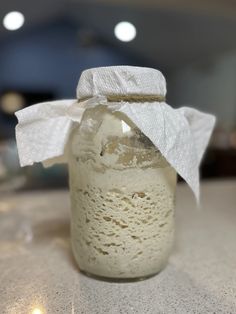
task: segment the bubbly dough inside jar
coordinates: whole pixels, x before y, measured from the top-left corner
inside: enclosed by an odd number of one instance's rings
[[[146,137],[138,131],[130,121],[123,121],[120,117],[100,109],[92,110],[84,116],[81,126],[75,129],[70,139],[69,160],[70,184],[72,207],[72,222],[71,227],[73,252],[81,270],[98,276],[114,278],[135,278],[148,276],[157,273],[165,266],[172,247],[174,232],[174,203],[176,180],[176,172]]]

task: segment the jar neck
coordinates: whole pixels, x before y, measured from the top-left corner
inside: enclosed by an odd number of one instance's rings
[[[112,95],[105,95],[106,98],[108,102],[132,102],[130,103],[139,102],[165,102],[166,98],[164,95],[148,95],[136,94],[122,95],[114,94]],[[79,102],[85,101],[91,98],[89,97],[84,97],[86,98],[79,99]]]

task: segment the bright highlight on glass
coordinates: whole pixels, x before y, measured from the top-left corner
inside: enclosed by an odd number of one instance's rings
[[[3,24],[6,29],[12,31],[16,30],[22,27],[24,23],[25,19],[23,14],[19,12],[15,11],[11,12],[8,12],[10,13],[6,14],[3,20]]]
[[[128,42],[133,40],[136,36],[136,29],[134,25],[129,22],[123,21],[124,22],[120,22],[115,26],[114,31],[116,37],[120,40],[124,42]]]

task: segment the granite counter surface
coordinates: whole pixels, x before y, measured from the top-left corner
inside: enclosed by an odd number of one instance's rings
[[[71,253],[69,237],[69,198],[68,191],[39,192],[10,194],[0,196],[0,314],[52,314],[56,313],[87,314],[103,314],[134,313],[143,314],[176,313],[180,314],[191,313],[236,313],[236,180],[202,183],[202,204],[201,209],[197,209],[191,192],[185,184],[178,185],[177,195],[176,218],[176,243],[168,265],[163,271],[156,276],[143,281],[127,283],[114,283],[97,280],[86,276],[79,272]]]

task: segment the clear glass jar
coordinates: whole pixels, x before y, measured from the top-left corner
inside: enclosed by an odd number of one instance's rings
[[[98,106],[92,109],[87,109],[84,115],[80,126],[75,128],[71,135],[69,147],[69,169],[72,210],[71,219],[71,232],[73,253],[80,269],[88,274],[115,279],[129,279],[142,278],[158,273],[166,264],[172,247],[174,232],[174,205],[176,181],[176,172],[169,164],[148,138],[125,116],[120,113],[111,113],[103,106]]]

